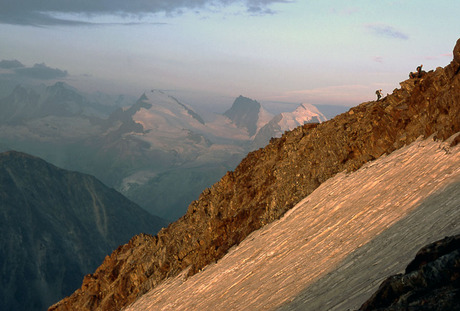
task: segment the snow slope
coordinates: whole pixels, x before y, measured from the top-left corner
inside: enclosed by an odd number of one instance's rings
[[[253,233],[218,262],[189,278],[186,271],[174,278],[169,279],[143,296],[126,310],[273,310],[282,306],[287,310],[322,310],[330,309],[345,310],[358,307],[375,291],[382,279],[403,269],[421,246],[450,234],[459,233],[460,226],[460,146],[449,147],[449,142],[439,142],[429,139],[421,140],[367,164],[357,171],[349,174],[341,173],[328,180],[279,220]],[[324,280],[329,281],[326,286],[320,286]]]
[[[146,129],[161,129],[162,127],[175,128],[187,128],[191,129],[199,126],[199,124],[204,125],[204,120],[190,108],[183,104],[173,97],[164,93],[163,91],[153,90],[146,94],[144,102],[148,108],[143,108],[137,111],[132,117],[134,121],[141,124]]]

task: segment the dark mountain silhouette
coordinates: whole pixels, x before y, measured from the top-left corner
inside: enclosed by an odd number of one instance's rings
[[[69,297],[53,306],[49,310],[96,309],[105,310],[120,309],[167,278],[177,275],[188,267],[189,274],[194,274],[207,265],[223,257],[231,247],[239,243],[252,232],[277,219],[329,178],[340,172],[357,170],[365,163],[413,142],[420,136],[427,137],[434,134],[435,138],[443,140],[460,131],[460,39],[454,50],[454,59],[448,66],[431,71],[418,78],[410,79],[401,83],[401,88],[379,101],[366,102],[326,122],[319,124],[307,124],[287,133],[280,138],[271,140],[270,145],[249,154],[233,172],[229,172],[217,183],[202,193],[197,201],[192,202],[184,216],[160,231],[156,237],[137,236],[111,254],[94,273],[85,277],[82,287]]]
[[[14,151],[0,153],[0,275],[2,282],[0,289],[1,310],[45,310],[49,305],[70,294],[81,284],[82,277],[96,268],[106,255],[110,254],[118,245],[125,243],[135,234],[144,233],[155,234],[166,223],[161,219],[149,214],[114,190],[107,187],[92,176],[60,169],[38,158]]]
[[[236,98],[231,108],[223,113],[238,127],[247,129],[249,136],[255,135],[258,129],[257,126],[259,120],[262,107],[258,102],[249,98],[240,95],[238,98]]]

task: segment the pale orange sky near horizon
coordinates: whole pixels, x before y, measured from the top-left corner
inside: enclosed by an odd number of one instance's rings
[[[426,71],[447,65],[451,60],[453,47],[459,36],[460,22],[457,15],[460,10],[460,2],[445,0],[437,1],[435,5],[430,1],[370,1],[360,0],[349,2],[335,0],[315,1],[294,1],[260,0],[232,1],[206,0],[188,1],[186,6],[180,1],[115,1],[105,8],[103,2],[60,1],[59,7],[52,1],[44,1],[39,4],[32,0],[19,0],[14,7],[8,0],[0,0],[0,8],[5,9],[0,15],[0,60],[17,60],[27,67],[43,63],[51,69],[58,69],[67,73],[65,77],[58,78],[82,90],[127,93],[136,96],[151,88],[173,90],[187,102],[187,95],[195,101],[211,102],[216,99],[228,100],[241,94],[260,101],[299,102],[352,106],[374,98],[376,88],[388,94],[422,62]]]

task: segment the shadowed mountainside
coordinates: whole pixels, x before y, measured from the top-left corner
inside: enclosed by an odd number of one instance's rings
[[[122,243],[126,243],[133,235],[143,232],[154,234],[165,225],[164,220],[151,215],[113,189],[108,188],[92,176],[60,169],[38,158],[22,153],[11,151],[0,154],[0,275],[2,282],[0,289],[0,299],[5,310],[43,310],[53,303],[72,293],[81,283],[81,278],[96,268],[102,260]]]
[[[261,116],[260,116],[262,109],[261,105],[256,101],[240,95],[234,102],[231,108],[226,111],[223,115],[227,117],[239,128],[245,128],[248,132],[249,136],[255,135],[258,129],[258,123]]]
[[[202,193],[197,201],[191,203],[186,214],[153,237],[143,235],[134,237],[129,243],[119,248],[92,274],[85,277],[82,287],[71,296],[52,306],[50,310],[93,309],[111,310],[122,308],[167,278],[178,274],[189,266],[189,274],[194,274],[200,269],[224,256],[231,247],[239,243],[253,231],[277,219],[329,178],[342,171],[354,171],[367,162],[378,158],[414,141],[420,136],[427,137],[435,133],[437,139],[446,139],[460,130],[460,39],[454,50],[454,59],[448,66],[426,73],[420,78],[407,80],[401,83],[401,87],[381,101],[364,103],[329,121],[316,125],[305,125],[285,134],[281,138],[272,140],[268,146],[248,154],[233,172],[229,172],[216,184]]]

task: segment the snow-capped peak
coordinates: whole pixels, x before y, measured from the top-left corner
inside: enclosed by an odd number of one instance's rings
[[[134,121],[142,125],[145,130],[150,129],[157,129],[161,127],[173,126],[179,128],[192,128],[197,126],[204,125],[203,119],[194,111],[189,107],[178,100],[174,97],[160,90],[151,90],[151,91],[144,93],[140,100],[143,105],[132,117]]]
[[[308,123],[320,123],[328,120],[314,105],[306,103],[302,103],[292,112],[284,112],[277,115],[272,119],[265,126],[261,127],[254,139],[254,147],[264,147],[272,137],[279,137],[286,131],[292,130],[298,126]]]
[[[287,112],[281,113],[281,119],[278,123],[280,127],[282,132],[287,130],[291,130],[300,125],[307,123],[320,123],[328,120],[316,107],[311,104],[306,103],[302,103],[292,112]]]

